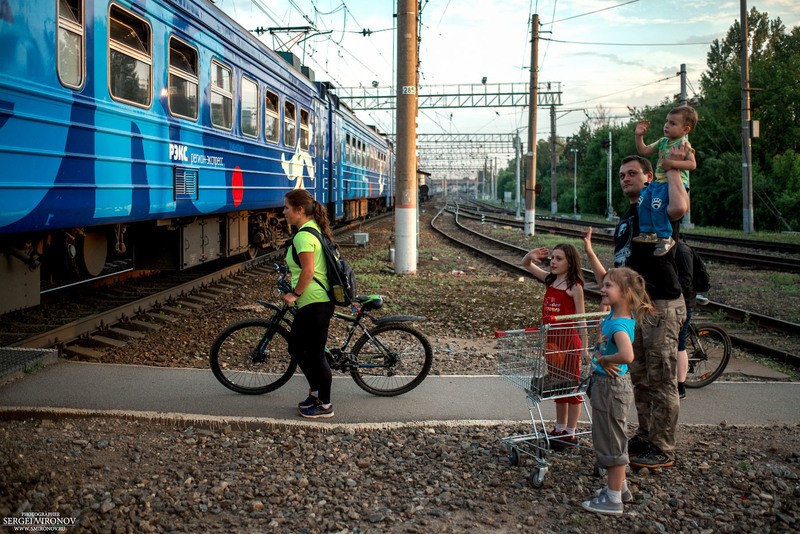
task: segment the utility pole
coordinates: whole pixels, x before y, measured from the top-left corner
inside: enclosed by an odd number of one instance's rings
[[[497,158],[494,158],[494,165],[492,165],[492,200],[497,200],[497,180],[500,176],[500,174],[497,170]]]
[[[681,63],[679,72],[680,78],[680,87],[681,91],[679,99],[679,105],[687,105],[687,100],[686,65]],[[694,226],[691,221],[691,201],[689,207],[683,219],[682,226],[686,229],[692,229]],[[686,193],[690,195],[690,190]]]
[[[574,178],[573,201],[573,214],[577,219],[577,156],[578,150],[574,148],[570,149],[573,155],[574,169]]]
[[[612,192],[612,182],[611,178],[612,172],[612,134],[609,130],[608,137],[608,147],[607,170],[607,220],[612,220],[614,211],[613,209]]]
[[[555,106],[554,104],[550,106],[550,115],[551,131],[550,144],[551,166],[551,213],[556,214],[558,210],[557,181],[557,154],[556,131],[556,121]]]
[[[395,273],[400,274],[412,274],[416,272],[417,264],[417,199],[416,144],[417,90],[417,37],[418,5],[417,0],[399,0],[397,15],[398,24],[397,39],[398,56],[397,79],[397,136],[395,228]]]
[[[752,183],[750,107],[749,67],[748,38],[749,34],[747,14],[747,0],[740,0],[741,52],[740,62],[741,68],[741,122],[742,164],[743,215],[743,232],[751,235],[754,231]]]
[[[538,33],[539,21],[538,14],[534,14],[531,21],[532,43],[531,59],[529,112],[528,137],[527,172],[525,199],[524,235],[535,235],[535,199],[536,177],[536,139],[538,96]]]
[[[514,142],[516,166],[515,176],[516,178],[516,190],[515,194],[516,214],[515,216],[516,220],[520,220],[521,218],[521,152],[522,148],[521,141],[519,137],[519,131],[517,131],[515,137]]]
[[[487,186],[488,160],[488,156],[485,156],[484,160],[484,164],[482,184],[481,193],[482,199],[485,199],[486,195]]]
[[[687,105],[687,96],[686,71],[686,65],[681,63],[680,68],[680,72],[678,73],[680,76],[680,92],[679,105]]]

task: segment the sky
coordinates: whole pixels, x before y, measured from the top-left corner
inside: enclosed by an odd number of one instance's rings
[[[587,117],[596,117],[600,106],[611,119],[623,122],[628,119],[628,107],[655,105],[680,92],[679,65],[686,64],[689,97],[699,92],[699,79],[706,67],[706,57],[712,40],[724,38],[732,24],[739,19],[740,3],[734,0],[697,0],[691,3],[665,0],[421,0],[420,93],[424,94],[424,85],[480,84],[484,76],[488,83],[529,83],[531,62],[530,15],[538,12],[540,23],[539,82],[560,82],[562,104],[557,110],[557,136],[566,137],[576,133]],[[393,30],[396,0],[215,0],[216,5],[249,30],[259,27],[314,26],[322,32],[291,48],[315,72],[317,80],[330,80],[339,87],[394,86],[396,36]],[[518,108],[420,109],[418,133],[511,133],[520,129],[523,142],[527,136],[528,111]],[[769,14],[770,19],[780,17],[787,29],[800,25],[800,3],[796,0],[750,0],[747,6]],[[387,132],[394,132],[390,112],[357,112],[361,119]],[[550,134],[549,111],[540,107],[536,136],[546,139]],[[278,43],[268,33],[260,39],[271,48],[278,49]],[[361,35],[364,29],[373,31],[369,36]],[[278,34],[285,42],[290,34]]]

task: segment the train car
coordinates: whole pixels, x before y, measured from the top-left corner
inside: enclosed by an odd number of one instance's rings
[[[282,221],[283,194],[294,188],[306,188],[338,217],[363,214],[358,210],[345,210],[345,201],[381,203],[371,184],[384,175],[377,171],[353,173],[333,162],[332,126],[335,122],[345,131],[358,131],[362,139],[388,150],[388,143],[365,134],[366,127],[354,116],[342,117],[338,103],[300,71],[300,65],[290,65],[209,2],[193,0],[3,0],[0,9],[0,164],[5,171],[0,177],[0,275],[7,290],[0,313],[37,304],[42,279],[58,281],[98,276],[112,258],[128,258],[140,269],[186,269],[216,259],[277,246],[285,236]],[[369,187],[341,187],[354,181]]]
[[[332,186],[333,200],[336,210],[336,216],[351,220],[385,208],[391,205],[394,197],[392,185],[391,147],[376,128],[367,126],[357,119],[351,110],[335,98],[331,108],[334,151],[338,152],[338,163],[335,168],[335,174],[338,179]]]

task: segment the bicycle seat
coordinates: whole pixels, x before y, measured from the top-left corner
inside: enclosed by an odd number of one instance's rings
[[[362,311],[376,310],[382,307],[384,303],[382,296],[378,295],[369,295],[367,296],[356,296],[354,300],[362,305]]]

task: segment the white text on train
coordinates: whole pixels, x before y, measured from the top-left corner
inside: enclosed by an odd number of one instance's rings
[[[190,160],[187,156],[187,151],[188,147],[186,145],[182,145],[170,143],[169,147],[170,159],[176,161],[182,161],[186,162]]]

